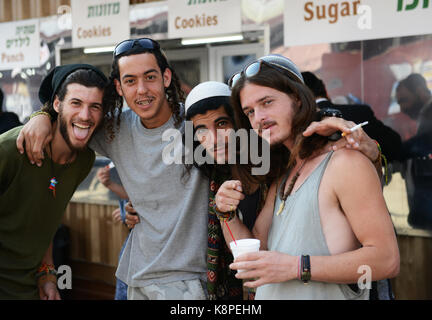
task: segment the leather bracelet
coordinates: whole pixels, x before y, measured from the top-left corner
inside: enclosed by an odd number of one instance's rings
[[[304,284],[308,284],[308,283],[311,278],[311,273],[310,256],[308,255],[302,255],[301,258],[301,274],[300,278],[303,282]]]

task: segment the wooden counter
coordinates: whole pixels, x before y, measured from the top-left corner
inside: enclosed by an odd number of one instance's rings
[[[114,224],[112,220],[112,213],[117,207],[113,205],[104,205],[80,203],[70,203],[63,220],[64,224],[69,227],[71,239],[70,250],[70,264],[73,275],[73,284],[69,299],[113,299],[115,290],[115,271],[117,267],[119,251],[128,233],[127,229],[122,223]],[[432,299],[432,237],[399,235],[398,239],[401,261],[400,275],[392,281],[396,299]]]
[[[402,300],[411,299],[428,299],[428,300],[432,299],[432,238],[415,236],[404,236],[400,235],[398,238],[398,242],[401,260],[400,267],[400,275],[392,281],[393,287],[395,293],[396,299]]]
[[[121,223],[114,223],[112,217],[112,212],[118,207],[111,205],[103,205],[71,202],[67,208],[63,220],[63,224],[67,226],[70,232],[70,242],[69,265],[71,266],[73,279],[72,284],[72,289],[68,294],[68,299],[114,299],[115,285],[116,281],[115,274],[118,262],[118,258],[121,247],[128,234],[128,229]]]

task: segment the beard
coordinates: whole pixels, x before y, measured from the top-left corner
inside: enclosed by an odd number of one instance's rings
[[[268,129],[262,129],[262,128],[261,124],[258,128],[253,128],[254,132],[257,134],[270,145],[270,148],[277,148],[281,145],[283,145],[286,141],[292,137],[291,128],[287,133],[286,129],[282,132],[278,130],[278,136],[276,137],[271,135],[271,134],[268,130],[267,135],[267,137],[263,137],[266,135],[264,131]],[[273,121],[268,121],[269,123],[273,123],[280,128],[279,124],[277,122]]]
[[[86,145],[83,147],[77,147],[72,144],[70,139],[69,134],[67,130],[67,124],[65,120],[61,115],[61,111],[58,117],[59,129],[59,130],[64,140],[68,146],[71,151],[80,151],[84,149],[85,149]]]
[[[270,135],[270,149],[277,149],[281,146],[284,146],[286,141],[292,138],[292,137],[291,133],[284,133],[286,134],[278,137],[273,137],[273,139]]]
[[[88,143],[86,143],[82,146],[76,146],[72,144],[67,128],[68,128],[68,124],[64,116],[63,115],[63,104],[60,104],[59,110],[58,119],[59,130],[64,140],[70,149],[71,151],[76,152],[85,150],[87,147]],[[97,126],[93,132],[92,131],[90,138],[86,141],[89,141],[91,137],[95,133],[99,130],[102,125],[102,122],[97,125]]]

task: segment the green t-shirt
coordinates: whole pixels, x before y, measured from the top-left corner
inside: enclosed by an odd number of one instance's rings
[[[42,167],[31,165],[26,155],[19,154],[16,147],[16,139],[22,127],[18,127],[0,135],[0,299],[39,299],[35,276],[44,255],[62,219],[64,211],[74,192],[78,186],[88,174],[94,163],[95,155],[93,151],[89,149],[79,152],[77,158],[71,164],[61,165],[54,163],[47,157],[43,163]],[[51,179],[54,175],[58,181],[55,199],[49,187]]]

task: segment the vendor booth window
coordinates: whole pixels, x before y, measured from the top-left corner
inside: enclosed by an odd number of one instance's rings
[[[384,188],[384,195],[395,226],[399,234],[432,235],[432,62],[432,35],[372,40],[331,44],[324,44],[284,48],[277,51],[293,59],[303,71],[311,71],[324,81],[329,97],[334,103],[343,104],[348,108],[353,104],[365,104],[371,108],[376,118],[400,137],[400,142],[392,145],[384,152],[388,160],[388,183]]]

